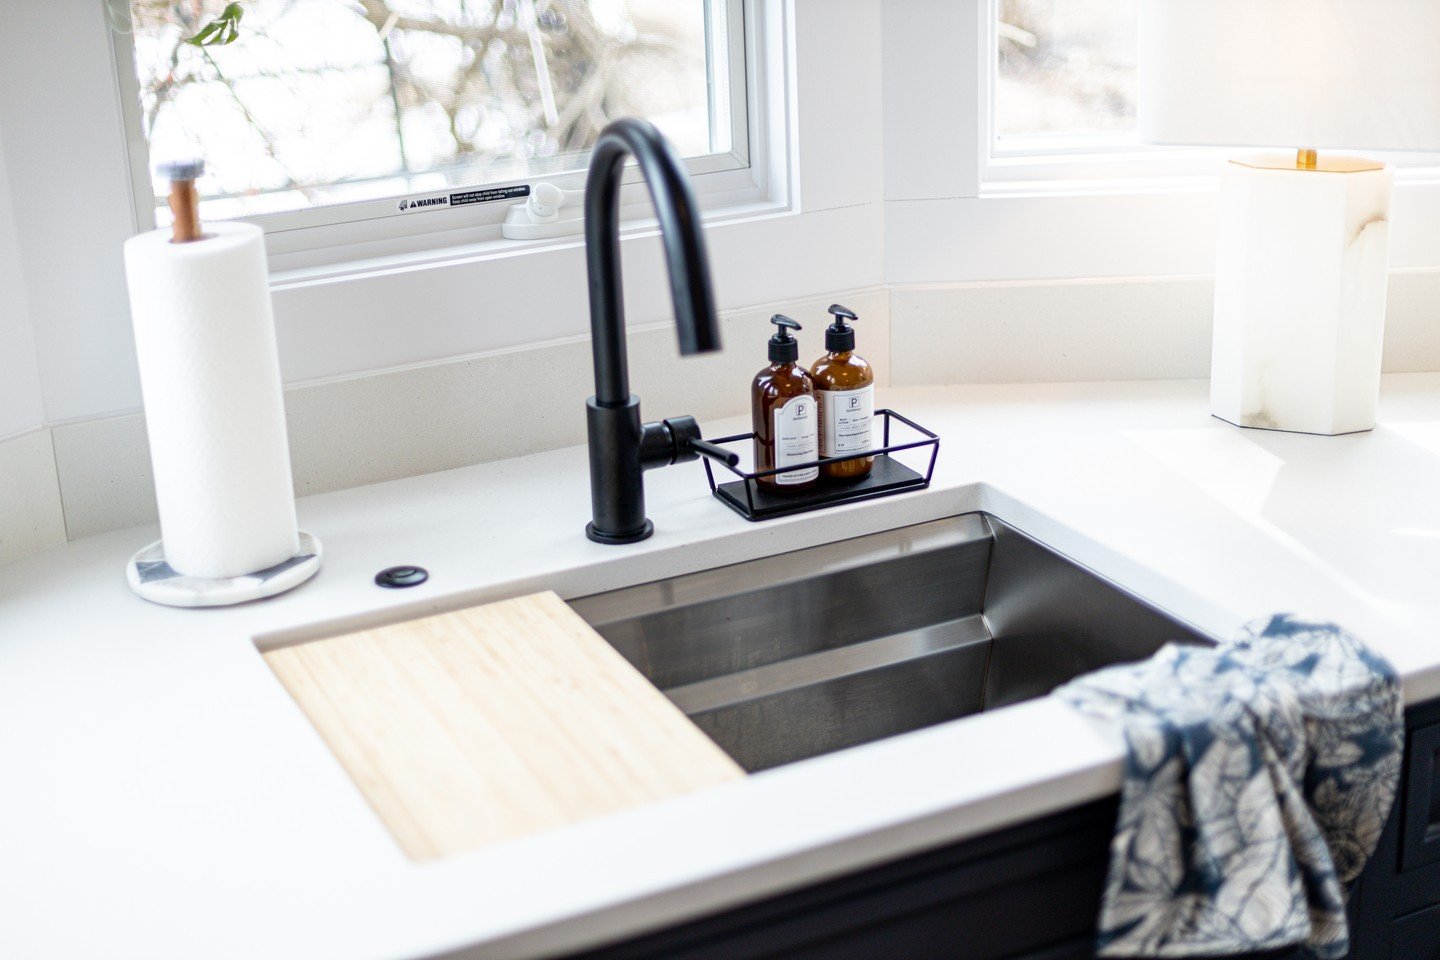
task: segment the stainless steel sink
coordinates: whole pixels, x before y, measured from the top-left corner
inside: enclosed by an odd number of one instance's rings
[[[1113,663],[1144,658],[1168,641],[1208,643],[1210,639],[989,515],[969,514],[573,600],[571,606],[747,770],[761,770],[1043,695],[1073,677]]]

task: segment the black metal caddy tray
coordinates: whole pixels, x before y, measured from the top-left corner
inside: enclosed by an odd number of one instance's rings
[[[938,453],[939,436],[913,421],[889,409],[879,409],[874,415],[882,420],[882,446],[872,450],[751,473],[722,462],[718,465],[738,477],[733,481],[717,483],[711,457],[702,458],[712,494],[747,520],[757,521],[892,495],[929,487]],[[838,480],[822,477],[812,490],[791,494],[773,494],[759,488],[756,480],[778,474],[870,457],[874,458],[872,470],[866,477],[855,480]],[[894,458],[893,454],[929,447],[929,458],[923,474]],[[900,424],[920,437],[912,441],[891,443],[892,421]],[[752,441],[754,432],[708,440],[712,444],[721,446]]]

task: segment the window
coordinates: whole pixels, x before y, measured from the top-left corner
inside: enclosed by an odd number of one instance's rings
[[[997,71],[995,91],[995,135],[1003,140],[1017,137],[1123,135],[1134,131],[1136,115],[1136,30],[1137,0],[1000,0],[996,21]]]
[[[1191,188],[1206,184],[1224,151],[1213,148],[1176,148],[1142,144],[1137,137],[1137,24],[1139,0],[988,0],[990,66],[982,111],[989,114],[981,130],[987,144],[983,157],[982,189],[990,194],[1109,191],[1121,180],[1128,191],[1141,181],[1146,189],[1172,189],[1181,184]]]
[[[128,0],[130,42],[116,45],[135,155],[152,159],[191,155],[206,157],[208,174],[198,183],[205,218],[257,217],[272,231],[432,212],[431,205],[396,202],[400,199],[463,194],[476,201],[507,194],[476,190],[580,171],[601,128],[613,117],[638,114],[655,122],[686,158],[693,175],[748,167],[742,4],[737,0],[239,0]],[[142,169],[135,173],[138,206],[166,222],[165,186]],[[195,37],[228,42],[190,43]]]
[[[1137,57],[1139,0],[988,0],[990,34],[984,41],[990,51],[989,87],[981,108],[990,114],[981,131],[988,140],[983,178],[995,193],[1014,190],[1018,182],[1041,181],[1043,191],[1052,192],[1058,180],[1146,181],[1149,188],[1172,189],[1178,186],[1207,187],[1219,160],[1235,151],[1221,147],[1167,147],[1141,143],[1137,134]],[[1381,155],[1402,170],[1402,178],[1431,178],[1440,162],[1440,155],[1410,153]]]

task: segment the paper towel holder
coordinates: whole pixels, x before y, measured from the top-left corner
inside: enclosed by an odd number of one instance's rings
[[[167,561],[163,539],[150,544],[136,553],[126,566],[127,581],[134,592],[144,599],[164,605],[180,607],[205,607],[231,605],[272,596],[293,588],[309,579],[319,570],[324,548],[318,538],[294,527],[292,498],[290,513],[290,527],[297,547],[292,555],[264,569],[232,576],[207,577],[179,572]],[[169,205],[174,216],[170,243],[220,242],[214,234],[206,235],[201,226],[195,180],[205,172],[204,160],[196,158],[172,161],[157,165],[157,171],[171,182]],[[130,247],[127,243],[127,268]],[[142,362],[142,386],[145,367]],[[147,430],[151,427],[147,414]]]

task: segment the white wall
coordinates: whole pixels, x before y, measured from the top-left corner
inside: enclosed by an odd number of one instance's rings
[[[718,295],[724,310],[875,285],[999,280],[1209,274],[1213,260],[1213,193],[1151,189],[1013,196],[985,190],[977,119],[984,88],[976,56],[986,0],[758,0],[762,11],[794,10],[785,54],[795,88],[775,108],[796,134],[788,169],[800,212],[724,223],[708,231]],[[0,39],[0,120],[13,195],[13,232],[20,248],[19,271],[31,315],[45,419],[62,423],[134,410],[140,404],[119,250],[135,223],[104,0],[8,3]],[[354,270],[316,279],[278,277],[275,290],[283,373],[288,384],[352,375],[582,334],[588,317],[581,244],[575,242],[511,255],[481,255],[428,266]],[[1406,269],[1440,268],[1440,185],[1402,186],[1396,209],[1393,264]],[[668,317],[658,241],[640,235],[625,242],[627,317],[636,325]]]
[[[1204,375],[1208,367],[1208,277],[1213,265],[1213,194],[1203,191],[987,192],[977,118],[984,87],[977,58],[986,0],[754,0],[784,34],[779,64],[790,85],[771,107],[794,148],[780,163],[795,211],[712,223],[707,232],[728,345],[723,357],[675,363],[669,330],[635,332],[635,383],[646,400],[711,416],[730,411],[729,375],[693,381],[695,364],[731,372],[751,366],[772,308],[818,317],[829,300],[863,296],[871,323],[892,313],[896,382],[1134,378]],[[63,538],[67,518],[75,535],[144,520],[154,512],[142,425],[138,393],[120,250],[135,223],[104,0],[0,0],[6,4],[0,39],[0,437],[44,423],[57,425],[0,445],[0,562]],[[290,397],[297,480],[303,490],[330,489],[575,441],[588,382],[583,341],[588,316],[582,244],[576,241],[500,254],[469,253],[429,266],[350,265],[277,277],[274,287],[283,371]],[[1440,369],[1440,184],[1402,187],[1395,222],[1395,266],[1385,358],[1389,370]],[[624,241],[627,317],[634,327],[665,321],[670,311],[657,239],[639,234]],[[523,437],[483,429],[494,399],[483,387],[529,364],[546,371],[550,421],[512,425]],[[935,367],[934,356],[964,355],[966,362]]]
[[[43,401],[12,195],[14,184],[7,171],[4,138],[0,135],[0,566],[65,540],[63,509],[51,432],[44,428]]]
[[[4,138],[0,134],[0,439],[40,426],[45,421],[31,321],[15,226],[9,177],[6,169]]]
[[[138,404],[139,394],[125,304],[121,244],[132,231],[133,214],[109,39],[101,0],[28,0],[6,4],[0,39],[0,128],[4,134],[21,268],[31,312],[46,417],[53,422]]]

